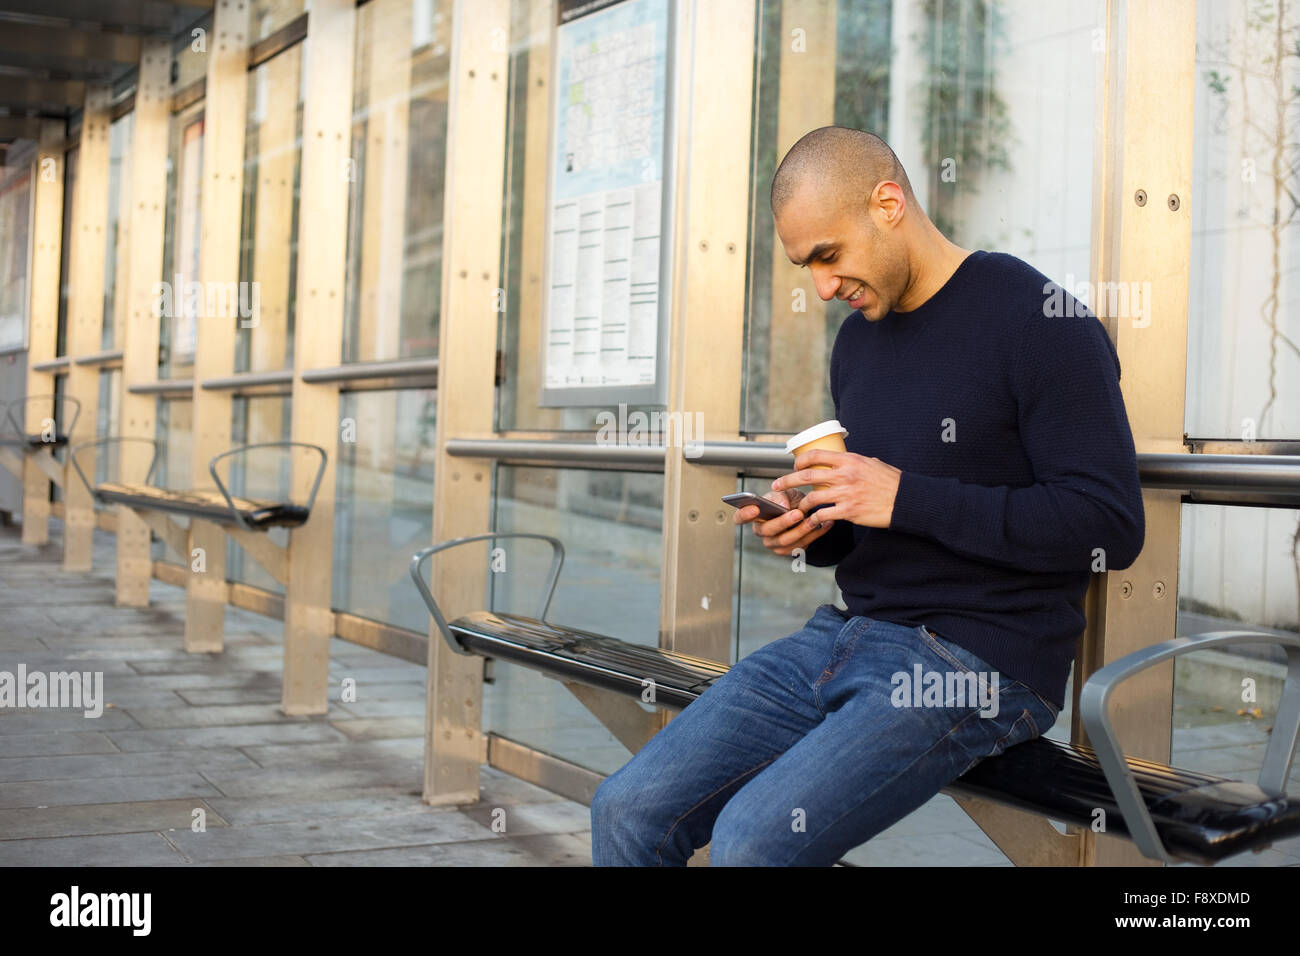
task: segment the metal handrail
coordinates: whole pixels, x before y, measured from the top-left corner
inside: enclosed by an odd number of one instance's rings
[[[214,456],[209,463],[209,472],[239,524],[250,531],[258,530],[251,525],[235,505],[232,497],[225,484],[220,478],[216,469],[217,462],[224,458],[245,453],[253,449],[264,447],[304,447],[317,452],[322,458],[305,507],[310,515],[327,463],[327,454],[322,447],[310,443],[288,441],[254,443],[240,446]]]
[[[535,619],[544,623],[564,559],[563,543],[551,536],[533,533],[511,532],[493,532],[454,539],[422,550],[413,556],[409,566],[410,574],[423,600],[452,651],[461,656],[471,657],[476,655],[463,649],[455,640],[424,576],[422,565],[433,554],[455,546],[476,541],[508,537],[531,538],[544,540],[552,544],[553,556],[545,595]]]
[[[118,436],[112,436],[79,443],[68,450],[68,458],[77,474],[94,499],[99,500],[94,487],[89,481],[77,460],[77,454],[81,449],[116,442],[125,442],[130,441],[145,442],[153,446],[153,454],[149,468],[143,480],[145,484],[149,484],[158,460],[159,450],[159,443],[155,440],[142,437]]]
[[[1231,644],[1266,643],[1282,645],[1288,657],[1287,675],[1258,781],[1259,788],[1272,797],[1285,797],[1287,780],[1300,730],[1300,637],[1245,631],[1222,631],[1170,639],[1133,652],[1095,671],[1082,686],[1079,698],[1080,716],[1132,840],[1146,857],[1172,862],[1144,802],[1134,776],[1128,766],[1109,719],[1109,701],[1114,690],[1122,681],[1164,660],[1187,653]]]
[[[75,427],[81,413],[81,404],[79,400],[69,395],[37,394],[28,395],[7,404],[5,408],[5,416],[14,429],[15,433],[21,437],[26,438],[27,434],[25,422],[20,423],[13,415],[13,408],[20,405],[24,406],[24,414],[28,403],[39,399],[57,402],[61,400],[66,405],[71,402],[73,409],[72,421],[67,426],[64,434],[71,435],[75,433]]]

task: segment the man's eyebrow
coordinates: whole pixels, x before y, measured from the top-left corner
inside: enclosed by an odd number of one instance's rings
[[[815,245],[806,258],[801,261],[791,259],[792,264],[802,267],[814,259],[818,258],[827,252],[838,247],[838,243],[831,241],[824,241]]]

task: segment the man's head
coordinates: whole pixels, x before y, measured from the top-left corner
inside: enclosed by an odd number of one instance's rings
[[[791,262],[810,267],[820,298],[840,298],[861,311],[868,320],[877,321],[895,307],[911,279],[908,251],[919,225],[929,224],[915,199],[906,172],[890,147],[873,133],[831,125],[808,132],[788,152],[775,172],[771,189],[771,202],[778,235]]]

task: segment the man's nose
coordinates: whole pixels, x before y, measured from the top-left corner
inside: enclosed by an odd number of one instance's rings
[[[827,272],[819,272],[813,269],[813,277],[817,293],[822,300],[828,301],[834,297],[840,285],[840,280],[835,276]]]

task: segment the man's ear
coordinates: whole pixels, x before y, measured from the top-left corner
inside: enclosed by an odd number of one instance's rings
[[[885,225],[891,227],[896,226],[901,220],[906,208],[905,196],[901,187],[896,182],[885,180],[876,185],[872,198],[872,205],[879,210],[882,219]]]

